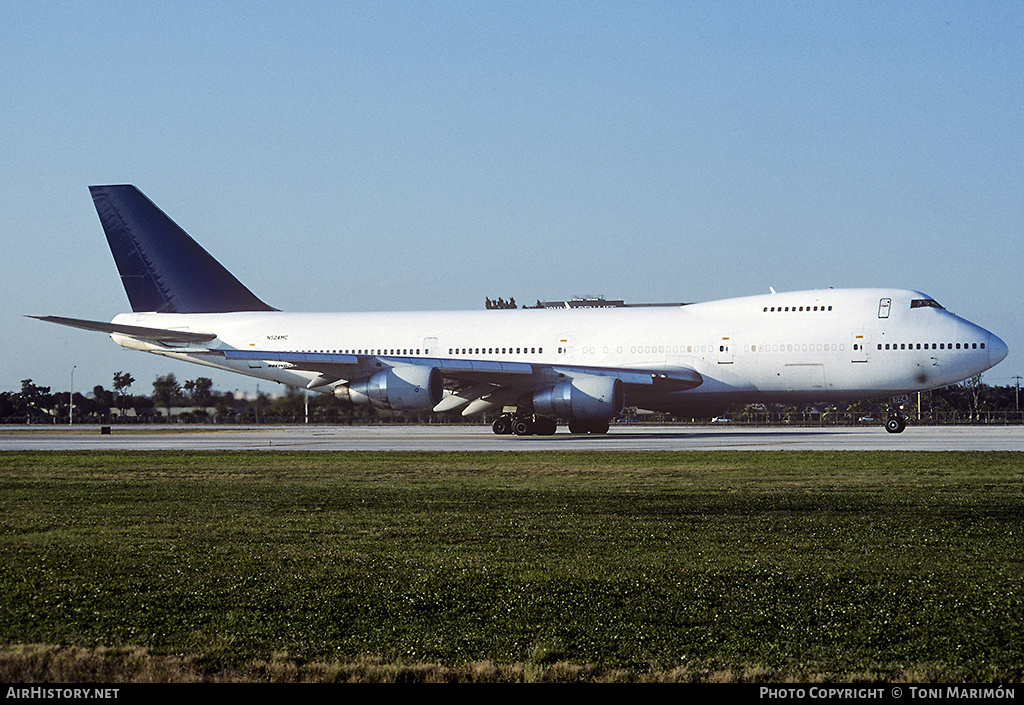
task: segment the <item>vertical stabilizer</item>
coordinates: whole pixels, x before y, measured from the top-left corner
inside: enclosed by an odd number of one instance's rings
[[[186,313],[215,313],[245,311],[270,311],[275,310],[260,300],[134,186],[128,185],[90,186],[91,194],[133,311],[139,312]]]

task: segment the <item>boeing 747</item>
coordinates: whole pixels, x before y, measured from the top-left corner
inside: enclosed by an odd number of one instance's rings
[[[91,186],[90,191],[132,309],[107,322],[38,315],[41,320],[106,333],[121,346],[337,396],[348,402],[395,410],[461,411],[464,416],[498,412],[492,426],[495,434],[552,434],[563,419],[572,433],[603,433],[626,406],[690,417],[710,417],[737,403],[785,403],[842,402],[898,396],[953,384],[991,369],[1007,355],[1007,345],[992,333],[951,313],[925,293],[901,289],[829,289],[770,294],[674,306],[595,308],[559,308],[449,312],[292,313],[275,310],[252,293],[133,185]],[[885,425],[890,432],[902,432],[906,419],[894,412]]]

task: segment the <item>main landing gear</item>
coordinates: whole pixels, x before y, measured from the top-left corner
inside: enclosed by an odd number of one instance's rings
[[[495,434],[502,435],[512,434],[521,436],[534,435],[553,435],[556,431],[557,425],[555,419],[543,416],[521,415],[506,413],[498,417],[492,424],[492,430]],[[581,420],[577,419],[569,422],[569,431],[573,434],[604,434],[608,432],[610,424],[608,419],[591,419]]]
[[[492,430],[495,434],[502,435],[514,434],[519,436],[536,435],[552,435],[556,432],[557,424],[553,418],[538,416],[519,416],[511,414],[502,414],[492,424]]]

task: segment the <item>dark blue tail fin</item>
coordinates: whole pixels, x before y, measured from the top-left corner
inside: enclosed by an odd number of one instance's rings
[[[132,308],[136,312],[193,313],[210,313],[275,310],[254,295],[185,232],[137,189],[130,185],[90,186],[90,191]]]

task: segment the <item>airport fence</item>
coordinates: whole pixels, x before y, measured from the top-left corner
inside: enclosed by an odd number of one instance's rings
[[[485,425],[491,423],[489,418],[466,418],[456,415],[424,415],[352,416],[332,417],[320,415],[309,416],[281,414],[202,416],[184,414],[179,416],[124,416],[76,415],[73,423],[77,425],[148,426],[283,425],[375,425]],[[641,414],[616,420],[617,424],[640,425],[707,425],[765,427],[860,427],[885,424],[885,416],[841,411],[808,411],[746,412],[709,419],[705,418],[679,418],[664,414]],[[984,411],[973,413],[949,411],[917,415],[915,411],[909,414],[908,424],[924,426],[1001,426],[1024,425],[1024,411]],[[69,426],[68,416],[52,416],[43,414],[30,417],[20,416],[0,417],[0,425]]]
[[[715,418],[711,423],[735,424],[750,426],[858,426],[883,425],[886,419],[885,415],[866,415],[864,413],[842,412],[789,411],[785,412],[745,413],[733,416]],[[1024,413],[1017,411],[981,411],[972,413],[955,411],[918,414],[912,411],[908,416],[908,423],[912,425],[940,426],[955,425],[1024,425]],[[693,420],[693,422],[707,423],[707,420]]]

